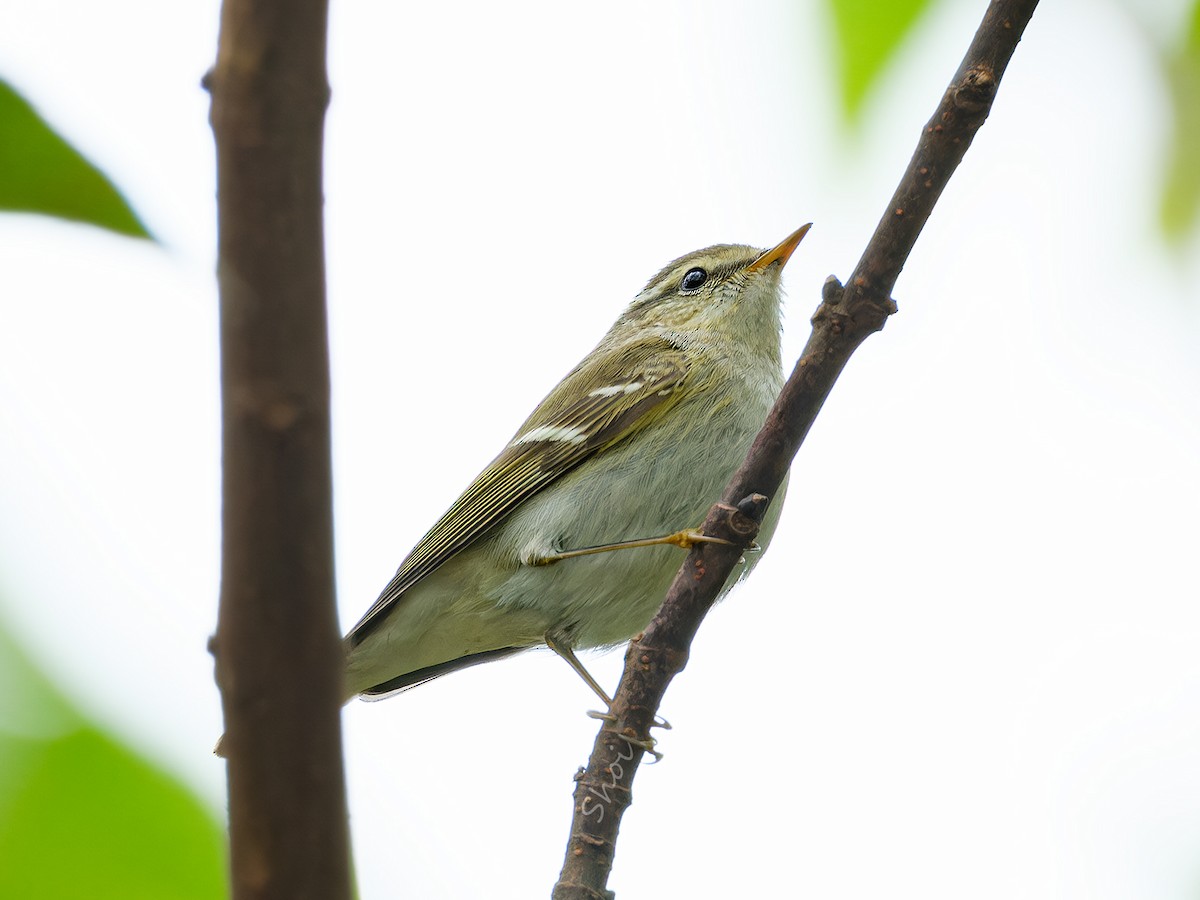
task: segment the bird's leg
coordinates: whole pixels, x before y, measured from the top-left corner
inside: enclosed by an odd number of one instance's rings
[[[731,542],[724,539],[706,535],[696,529],[689,529],[658,537],[630,540],[553,553],[531,561],[530,565],[549,565],[567,559],[618,550],[664,545],[673,545],[686,550],[699,543],[710,543],[731,545]]]
[[[604,703],[606,712],[589,711],[588,716],[610,723],[616,722],[616,718],[611,711],[613,702],[597,681],[578,659],[570,645],[547,632],[544,638],[548,647],[552,650],[571,667]],[[643,741],[624,738],[652,755],[657,762],[663,755],[654,749],[657,742],[651,737]],[[672,727],[669,722],[656,716],[650,727],[661,727],[668,730]]]
[[[598,718],[611,719],[612,700],[596,680],[578,659],[570,645],[565,643],[555,636],[549,633],[545,635],[546,644],[572,668],[603,702],[607,712],[596,716]]]

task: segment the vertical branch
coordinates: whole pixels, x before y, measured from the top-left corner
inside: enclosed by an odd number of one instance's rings
[[[216,65],[206,80],[212,94],[211,118],[217,147],[223,472],[222,567],[219,619],[214,648],[226,726],[233,895],[236,900],[252,898],[349,898],[349,866],[339,713],[341,702],[341,655],[334,600],[328,359],[323,256],[322,137],[328,90],[325,68],[327,0],[224,0]]]
[[[631,784],[645,749],[651,724],[669,682],[686,664],[692,637],[735,566],[742,549],[752,541],[770,496],[774,495],[830,390],[853,352],[896,311],[890,293],[934,205],[989,112],[1003,74],[1038,0],[992,0],[959,68],[920,137],[912,159],[846,287],[830,278],[812,320],[813,331],[799,361],[742,465],[725,490],[723,501],[710,510],[702,531],[730,542],[729,546],[703,542],[691,550],[660,609],[644,633],[630,642],[622,678],[611,709],[613,720],[602,725],[587,766],[577,774],[572,825],[563,867],[552,895],[555,900],[601,900],[611,896],[607,889],[621,818],[632,800]],[[743,752],[735,734],[728,752]]]

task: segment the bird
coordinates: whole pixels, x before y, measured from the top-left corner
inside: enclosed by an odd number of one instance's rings
[[[695,529],[742,460],[781,389],[781,271],[812,223],[767,250],[733,243],[715,245],[678,257],[651,278],[596,346],[536,407],[498,454],[406,556],[376,601],[345,636],[344,698],[381,699],[461,669],[546,645],[562,656],[607,703],[607,695],[576,658],[575,650],[618,646],[646,628],[682,561],[678,547],[707,539]],[[757,541],[765,550],[778,522],[786,482],[767,510]],[[723,589],[723,595],[753,567],[762,553],[754,553]]]

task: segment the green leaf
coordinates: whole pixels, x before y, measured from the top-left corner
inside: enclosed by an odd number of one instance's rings
[[[53,130],[11,86],[0,79],[0,211],[39,213],[95,225],[124,235],[153,239],[148,230],[110,180]]]
[[[0,674],[5,678],[0,719],[0,897],[51,900],[217,900],[227,896],[222,830],[208,810],[184,787],[167,774],[86,722],[24,658],[19,649],[0,631]]]
[[[1174,113],[1174,133],[1169,150],[1160,208],[1161,225],[1168,238],[1182,239],[1195,227],[1200,216],[1200,2],[1194,2],[1188,32],[1183,45],[1166,63],[1166,75]]]
[[[843,110],[850,120],[855,120],[862,110],[863,101],[886,65],[920,16],[930,5],[930,0],[827,0],[834,25]]]

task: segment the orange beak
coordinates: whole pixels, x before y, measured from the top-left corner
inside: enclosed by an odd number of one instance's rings
[[[785,265],[813,224],[809,223],[802,226],[774,247],[764,252],[747,267],[745,271],[755,271],[764,269],[775,263],[779,263],[781,269]]]

